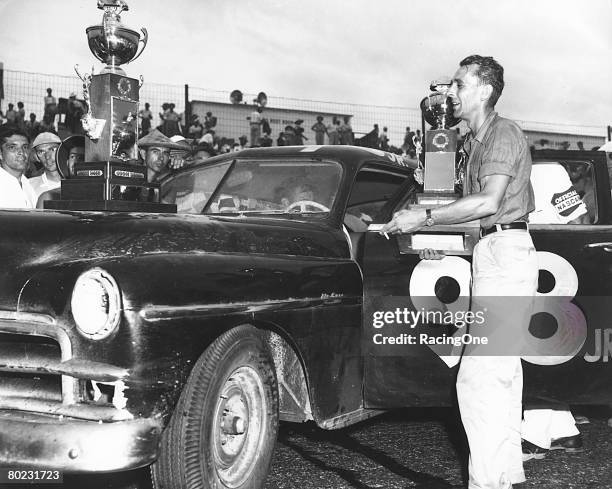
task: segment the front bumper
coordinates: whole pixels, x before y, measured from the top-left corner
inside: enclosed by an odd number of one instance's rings
[[[28,467],[71,472],[106,472],[127,470],[144,466],[155,461],[162,429],[162,418],[138,419],[106,423],[40,414],[3,410],[0,413],[0,466],[16,468]]]

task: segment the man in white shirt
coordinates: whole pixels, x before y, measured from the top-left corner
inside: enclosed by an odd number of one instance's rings
[[[47,191],[59,188],[61,184],[61,178],[57,167],[56,154],[61,142],[60,138],[55,134],[48,132],[43,132],[36,136],[32,144],[31,148],[35,153],[37,159],[43,165],[44,171],[42,175],[31,178],[29,182],[34,190],[37,198],[43,193]]]
[[[34,208],[36,203],[36,194],[24,174],[28,164],[28,158],[30,150],[30,146],[29,139],[26,133],[19,129],[10,127],[0,129],[0,208]]]

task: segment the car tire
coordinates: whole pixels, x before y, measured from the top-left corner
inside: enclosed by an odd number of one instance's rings
[[[227,331],[211,344],[197,361],[184,388],[174,413],[162,436],[158,459],[151,468],[154,487],[161,489],[253,489],[262,487],[270,466],[278,430],[278,390],[274,364],[261,332],[252,326],[245,325]]]

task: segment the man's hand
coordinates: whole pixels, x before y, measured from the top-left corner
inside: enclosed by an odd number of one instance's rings
[[[170,160],[168,164],[168,168],[175,170],[180,168],[184,166],[186,162],[185,163],[185,159],[181,156],[175,155],[173,155]]]
[[[410,210],[404,209],[395,213],[392,220],[383,226],[380,232],[383,233],[391,233],[395,234],[406,233],[410,233],[422,228],[425,223],[426,214],[424,210],[420,209]]]
[[[424,249],[420,251],[419,256],[422,260],[439,260],[443,259],[446,255],[443,253],[436,250],[430,249]]]

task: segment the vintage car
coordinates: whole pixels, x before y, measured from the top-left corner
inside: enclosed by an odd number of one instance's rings
[[[372,320],[363,309],[376,297],[424,295],[447,305],[466,295],[459,292],[469,278],[469,254],[465,249],[436,263],[436,276],[422,282],[421,261],[403,236],[385,236],[367,230],[369,224],[387,222],[394,212],[412,202],[419,189],[411,169],[400,157],[375,150],[345,146],[309,146],[255,149],[219,156],[173,174],[161,184],[162,201],[177,205],[177,214],[54,210],[1,210],[0,260],[0,462],[3,467],[35,467],[76,472],[120,471],[152,464],[152,476],[159,487],[260,487],[269,469],[279,420],[298,422],[312,420],[323,429],[339,429],[394,407],[451,405],[456,364],[428,346],[382,348],[373,339]],[[581,224],[534,223],[530,228],[542,260],[542,294],[553,293],[563,282],[566,295],[612,296],[612,212],[605,154],[594,152],[541,152],[534,159],[566,169],[577,161],[588,181],[581,192],[593,218]],[[612,403],[607,362],[612,336],[603,330],[598,354],[583,340],[584,349],[561,361],[525,363],[526,396],[587,403]],[[467,243],[474,227],[459,227],[449,233]]]

